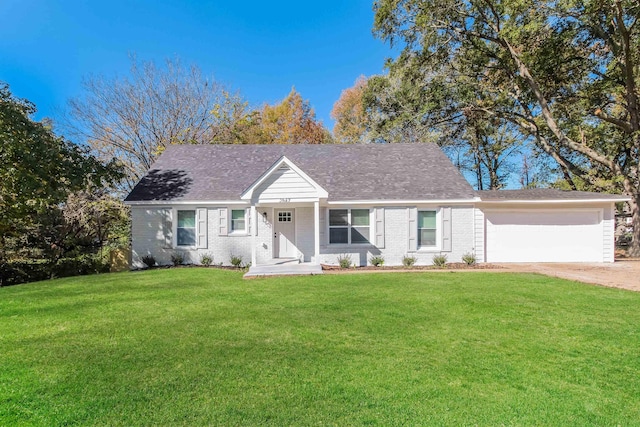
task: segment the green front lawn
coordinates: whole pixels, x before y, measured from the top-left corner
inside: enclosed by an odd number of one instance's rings
[[[334,275],[243,280],[240,273],[210,269],[174,269],[62,279],[0,289],[0,425],[325,425],[640,425],[640,294],[574,283],[536,275],[495,273],[438,273]]]

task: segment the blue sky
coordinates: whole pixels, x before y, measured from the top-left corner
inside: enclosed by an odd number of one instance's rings
[[[198,65],[204,73],[240,92],[254,106],[276,102],[285,97],[293,85],[312,104],[319,118],[331,129],[330,110],[342,90],[352,85],[358,76],[382,73],[385,59],[393,54],[388,45],[373,37],[371,30],[373,21],[372,0],[327,0],[320,2],[290,1],[156,1],[0,0],[0,80],[8,82],[14,95],[31,100],[38,108],[37,118],[55,117],[68,99],[82,95],[81,78],[94,74],[112,77],[129,73],[129,55],[135,54],[139,60],[161,62],[166,58],[180,58],[182,63]]]

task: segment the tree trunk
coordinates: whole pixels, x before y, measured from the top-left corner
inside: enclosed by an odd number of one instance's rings
[[[629,247],[628,254],[631,257],[640,257],[640,194],[635,194],[629,203],[631,209],[633,233],[632,234],[632,241]]]
[[[488,163],[491,165],[488,169],[490,182],[490,190],[497,190],[501,187],[501,183],[498,174],[499,163],[498,163],[497,159],[489,159]]]
[[[476,156],[476,164],[477,186],[480,191],[484,190],[483,178],[482,173],[481,164],[480,160],[478,156]]]

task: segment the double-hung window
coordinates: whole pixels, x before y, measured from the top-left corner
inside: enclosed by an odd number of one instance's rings
[[[239,233],[246,232],[246,227],[245,210],[244,209],[240,210],[231,210],[231,232],[235,232]]]
[[[418,247],[434,247],[437,245],[436,218],[436,211],[418,211]]]
[[[195,246],[196,242],[196,220],[195,218],[196,214],[195,210],[177,210],[177,246]]]
[[[329,244],[365,244],[370,242],[370,213],[369,209],[331,209],[329,212]]]

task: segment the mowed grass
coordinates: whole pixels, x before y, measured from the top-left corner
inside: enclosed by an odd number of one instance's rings
[[[494,273],[443,273],[335,275],[242,280],[240,272],[187,268],[71,278],[0,289],[0,425],[381,425],[640,425],[640,293],[591,286],[537,275]]]

